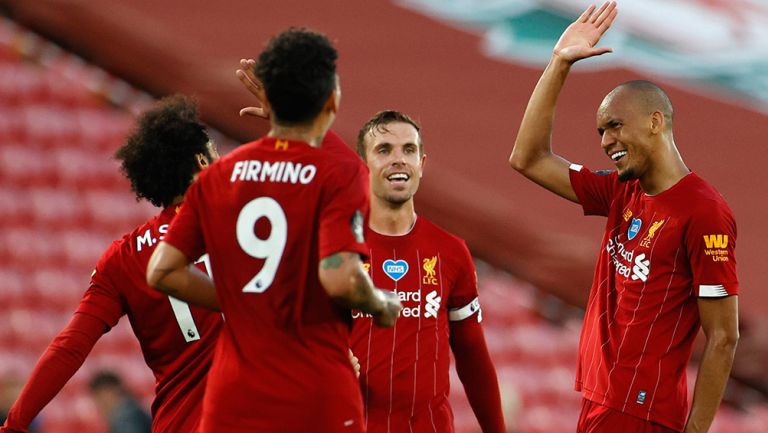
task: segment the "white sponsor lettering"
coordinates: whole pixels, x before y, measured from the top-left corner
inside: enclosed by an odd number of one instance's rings
[[[404,307],[400,314],[404,318],[419,318],[422,314],[422,296],[418,289],[413,291],[396,291],[394,292],[402,303]],[[437,318],[442,300],[437,291],[432,291],[426,295],[423,309],[425,318]],[[364,318],[371,318],[372,315],[355,310],[351,314],[353,319]],[[476,307],[474,311],[479,311],[479,303],[476,299],[473,303]]]
[[[629,251],[625,247],[617,238],[607,240],[606,251],[610,256],[616,271],[616,273],[626,278],[630,278],[633,280],[639,280],[643,282],[647,280],[650,273],[650,260],[646,259],[646,255],[643,253],[635,257],[634,250]]]

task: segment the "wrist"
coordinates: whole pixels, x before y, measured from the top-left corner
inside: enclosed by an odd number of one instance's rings
[[[370,304],[370,313],[374,316],[378,316],[385,312],[386,306],[386,297],[384,293],[381,289],[373,288]]]
[[[557,53],[553,51],[549,64],[550,67],[559,69],[567,71],[573,65],[574,61],[567,60]]]

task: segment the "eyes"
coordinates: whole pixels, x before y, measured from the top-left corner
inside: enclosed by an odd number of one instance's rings
[[[377,154],[384,155],[388,155],[393,152],[394,148],[395,147],[388,143],[383,143],[376,146],[374,150]],[[402,146],[402,152],[406,155],[418,154],[418,146],[412,143],[408,143]]]
[[[607,130],[613,130],[621,128],[623,125],[622,121],[613,120],[606,123],[604,128],[598,128],[597,130],[598,134],[602,137]]]

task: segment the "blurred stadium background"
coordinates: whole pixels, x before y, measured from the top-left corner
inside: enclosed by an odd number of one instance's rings
[[[324,31],[337,43],[344,104],[334,128],[352,143],[359,125],[377,110],[396,107],[422,122],[429,161],[417,202],[418,211],[466,239],[478,262],[486,333],[500,377],[509,431],[519,433],[574,431],[580,397],[572,388],[579,328],[602,228],[601,219],[582,217],[579,208],[544,192],[507,168],[506,160],[527,100],[557,35],[586,4],[580,0],[324,0],[304,1],[98,0],[0,0],[0,382],[13,392],[14,383],[25,378],[53,336],[66,324],[86,287],[91,268],[108,243],[156,212],[148,203],[135,203],[111,156],[132,127],[134,117],[156,97],[176,92],[197,96],[205,118],[226,150],[266,132],[266,122],[238,117],[237,111],[252,102],[233,74],[241,57],[255,57],[269,36],[293,24]],[[606,42],[616,53],[577,66],[561,100],[555,135],[557,150],[571,160],[596,168],[610,168],[593,131],[595,110],[603,96],[619,82],[648,77],[666,87],[676,108],[676,141],[688,165],[719,188],[735,212],[739,226],[738,260],[741,283],[742,337],[726,399],[711,431],[719,433],[768,431],[768,384],[763,369],[768,357],[768,334],[764,219],[768,214],[768,200],[760,185],[768,150],[768,2],[761,0],[619,0],[620,15]],[[141,398],[151,400],[153,383],[126,319],[99,342],[85,366],[39,418],[43,433],[105,432],[86,393],[89,374],[104,366],[118,370]],[[453,381],[457,432],[478,431],[455,374]],[[692,386],[695,362],[688,373]]]

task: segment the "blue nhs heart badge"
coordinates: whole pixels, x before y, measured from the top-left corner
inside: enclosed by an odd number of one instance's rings
[[[633,218],[630,225],[628,229],[627,236],[628,240],[631,240],[636,237],[636,236],[640,231],[640,229],[642,225],[642,221],[638,218]]]
[[[389,259],[383,262],[383,270],[392,280],[397,281],[401,279],[408,271],[409,267],[408,263],[404,260],[398,260],[396,261]]]

